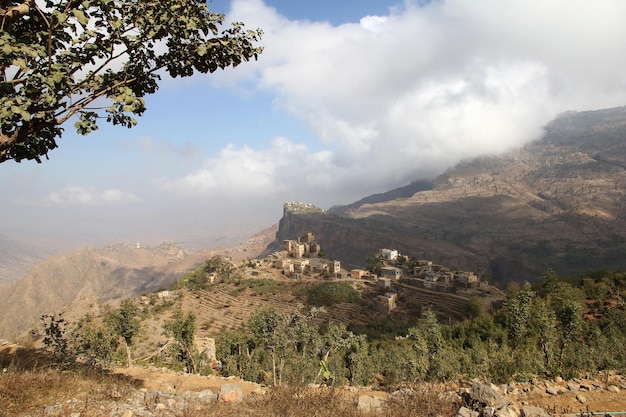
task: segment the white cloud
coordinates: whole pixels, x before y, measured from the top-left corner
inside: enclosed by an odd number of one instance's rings
[[[222,150],[217,157],[208,159],[204,162],[202,167],[179,179],[162,178],[161,187],[165,192],[185,195],[198,195],[241,196],[246,197],[269,196],[282,194],[295,187],[306,187],[319,176],[314,172],[327,163],[328,152],[314,153],[310,152],[305,145],[294,143],[287,139],[278,137],[274,139],[266,149],[255,150],[248,146],[238,148],[231,144]]]
[[[289,21],[259,0],[234,0],[229,15],[231,19],[244,21],[248,27],[263,27],[265,50],[257,64],[246,66],[245,73],[217,77],[216,82],[250,80],[257,82],[260,89],[276,95],[275,103],[296,117],[305,120],[327,150],[318,171],[326,170],[326,176],[334,179],[331,187],[345,187],[354,182],[369,182],[373,190],[384,185],[400,185],[418,177],[433,176],[462,159],[488,153],[498,153],[541,137],[542,126],[560,112],[623,105],[626,101],[626,45],[622,41],[626,36],[626,3],[620,0],[583,1],[561,0],[539,3],[520,0],[502,2],[502,0],[406,2],[403,8],[396,8],[387,16],[365,16],[358,22],[335,26],[325,22]],[[284,180],[270,180],[276,167],[298,169],[298,165],[267,156],[269,149],[238,151],[247,165],[251,158],[259,158],[263,168],[254,181],[266,181],[279,188],[286,186]],[[213,168],[205,167],[206,183],[218,176]],[[232,149],[221,156],[234,163]]]
[[[50,193],[43,200],[44,204],[59,206],[89,206],[139,202],[140,200],[136,195],[114,188],[102,190],[97,190],[91,187],[73,186],[69,186]]]

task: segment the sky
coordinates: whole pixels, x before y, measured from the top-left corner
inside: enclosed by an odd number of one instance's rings
[[[303,201],[325,209],[405,185],[417,179],[432,179],[461,160],[487,154],[498,154],[541,138],[543,126],[560,113],[626,105],[626,3],[622,0],[471,0],[355,0],[302,2],[290,0],[211,0],[209,9],[225,13],[229,21],[243,21],[247,28],[264,30],[260,60],[211,74],[182,79],[163,79],[158,92],[146,98],[147,111],[134,129],[101,125],[98,131],[84,137],[76,134],[70,124],[45,162],[0,163],[0,233],[15,238],[52,238],[77,246],[127,242],[158,243],[169,239],[194,248],[231,244],[279,221],[285,201]]]

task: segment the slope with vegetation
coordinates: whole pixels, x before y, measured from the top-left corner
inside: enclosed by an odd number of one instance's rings
[[[583,375],[612,374],[626,371],[626,273],[618,271],[594,271],[574,279],[563,280],[552,270],[547,270],[536,284],[510,284],[504,302],[487,311],[476,300],[467,302],[463,318],[450,324],[426,305],[414,310],[404,309],[385,317],[371,311],[371,300],[378,292],[361,281],[324,279],[322,275],[293,280],[255,262],[234,263],[222,257],[214,257],[177,279],[168,291],[145,293],[141,298],[125,300],[118,308],[103,307],[77,320],[65,320],[64,316],[54,315],[46,317],[41,328],[42,343],[63,366],[109,366],[129,364],[162,367],[202,374],[218,374],[282,388],[272,392],[278,394],[290,386],[298,396],[314,395],[319,399],[323,392],[297,391],[311,382],[333,387],[349,385],[391,391],[420,384],[480,378],[502,383],[516,380],[518,384],[541,377],[577,378]],[[216,363],[193,342],[208,336],[216,338]],[[459,402],[437,403],[439,407],[450,407],[451,416]],[[0,395],[12,392],[0,384]],[[393,289],[402,290],[406,283]]]
[[[421,290],[402,283],[394,284],[399,293],[406,291],[400,301],[403,306],[387,315],[372,310],[372,301],[379,292],[374,285],[347,279],[329,280],[314,276],[293,281],[272,268],[263,268],[252,262],[237,265],[222,257],[214,257],[174,282],[170,291],[145,296],[135,302],[138,308],[135,314],[122,314],[126,304],[104,313],[103,318],[82,319],[73,332],[81,342],[81,332],[89,330],[89,337],[117,335],[126,347],[133,346],[135,358],[143,362],[211,372],[211,364],[189,342],[196,337],[214,337],[217,342],[217,359],[222,362],[222,374],[239,376],[247,380],[271,385],[322,382],[333,385],[351,384],[390,387],[409,382],[442,381],[463,377],[482,377],[501,382],[533,375],[558,375],[568,378],[587,372],[626,370],[626,274],[618,271],[597,271],[568,282],[559,278],[553,270],[547,270],[535,286],[527,282],[509,286],[505,302],[486,307],[480,298],[457,298],[465,301],[446,315],[445,301],[436,308],[437,299],[452,299],[450,295]],[[99,357],[91,346],[114,345],[110,343],[81,344],[73,347],[93,358]],[[415,304],[414,297],[421,292],[433,297],[434,303],[426,305]],[[119,326],[120,322],[133,323],[131,316],[141,317],[143,332],[135,331],[133,326]],[[42,334],[47,337],[54,322],[51,317]],[[109,330],[101,333],[96,332],[100,325]],[[131,328],[128,339],[122,330]],[[119,358],[129,359],[128,354],[120,353]],[[116,356],[110,355],[100,359],[113,360]]]

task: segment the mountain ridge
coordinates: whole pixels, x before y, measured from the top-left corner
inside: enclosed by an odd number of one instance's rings
[[[3,306],[3,313],[0,317],[0,337],[11,338],[21,334],[32,326],[41,315],[51,314],[64,306],[82,298],[96,297],[103,302],[115,303],[122,299],[168,287],[171,282],[217,254],[228,256],[234,259],[243,259],[254,256],[266,247],[276,230],[275,226],[258,233],[233,248],[198,251],[194,252],[183,248],[172,242],[165,242],[160,245],[152,247],[138,243],[122,243],[99,248],[87,247],[66,254],[53,256],[39,263],[20,280],[0,287],[0,301]]]
[[[589,269],[612,268],[625,268],[626,249],[626,107],[587,112],[571,112],[561,115],[547,125],[542,139],[500,156],[486,156],[461,162],[433,180],[432,189],[419,191],[409,197],[322,210],[293,210],[286,204],[273,250],[283,239],[309,231],[327,243],[327,253],[350,266],[362,265],[367,257],[383,247],[393,247],[404,254],[476,271],[490,276],[497,282],[537,280],[546,269],[552,267],[567,275],[575,275]]]

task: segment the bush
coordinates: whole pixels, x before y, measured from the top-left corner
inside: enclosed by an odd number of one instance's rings
[[[348,302],[349,303],[357,301],[359,297],[359,294],[353,287],[346,283],[340,282],[329,282],[320,284],[313,287],[308,291],[308,303],[317,306],[331,306],[335,304]]]

